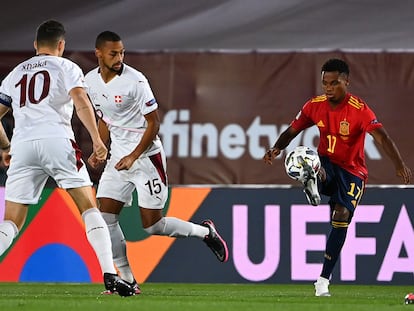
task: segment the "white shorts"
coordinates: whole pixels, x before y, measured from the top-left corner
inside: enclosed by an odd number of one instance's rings
[[[168,196],[168,183],[166,171],[166,158],[162,147],[160,152],[154,155],[137,159],[129,170],[123,170],[119,171],[114,168],[115,164],[119,161],[119,157],[112,157],[107,163],[100,179],[97,191],[97,198],[110,198],[122,202],[127,206],[132,205],[132,195],[134,190],[137,189],[139,207],[153,209],[163,209]]]
[[[79,147],[72,140],[64,138],[51,138],[20,142],[12,145],[10,166],[7,172],[8,175],[5,186],[5,199],[14,202],[24,204],[34,204],[38,203],[41,193],[49,176],[53,178],[59,187],[66,189],[92,185],[90,178],[85,165],[81,158],[81,153]]]

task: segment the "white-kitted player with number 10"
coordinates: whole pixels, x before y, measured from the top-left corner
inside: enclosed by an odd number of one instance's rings
[[[35,43],[36,55],[16,66],[4,79],[0,87],[0,116],[3,117],[8,111],[12,110],[15,123],[10,149],[10,144],[2,126],[0,124],[0,148],[4,151],[2,155],[6,165],[10,164],[7,174],[5,197],[6,201],[4,221],[0,225],[0,256],[8,249],[24,224],[28,211],[29,205],[38,203],[42,191],[49,176],[55,180],[58,186],[68,191],[79,209],[85,224],[86,235],[99,260],[103,274],[106,289],[117,291],[122,296],[134,295],[133,287],[119,278],[113,265],[110,238],[106,224],[96,206],[96,199],[93,193],[92,185],[86,167],[81,158],[80,150],[75,142],[71,122],[74,105],[79,118],[91,136],[94,154],[97,161],[105,161],[107,154],[107,149],[100,136],[96,125],[94,111],[85,91],[84,74],[77,64],[62,57],[65,46],[65,31],[62,24],[52,19],[41,24],[37,29]],[[45,227],[45,235],[49,228]]]
[[[101,211],[110,231],[114,258],[114,262],[123,278],[136,288],[136,293],[141,292],[128,263],[124,236],[119,224],[119,215],[123,207],[131,204],[133,191],[138,191],[138,202],[143,228],[149,235],[160,235],[174,237],[196,237],[203,240],[211,249],[220,262],[225,262],[228,258],[228,251],[226,243],[220,236],[211,220],[205,220],[199,225],[173,217],[164,217],[162,211],[168,197],[168,180],[166,170],[166,157],[158,134],[160,123],[158,112],[158,104],[146,78],[142,73],[123,63],[124,53],[124,47],[119,35],[110,31],[104,31],[97,36],[95,54],[98,60],[98,67],[89,72],[86,76],[89,96],[93,103],[99,117],[98,126],[101,137],[107,144],[110,140],[110,155],[98,185],[97,196]],[[94,167],[98,167],[97,157],[93,153],[88,162]]]

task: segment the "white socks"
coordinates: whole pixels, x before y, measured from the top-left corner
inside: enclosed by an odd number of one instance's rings
[[[102,216],[107,225],[109,232],[112,246],[113,262],[119,271],[121,278],[128,282],[132,283],[134,281],[134,277],[128,261],[127,254],[125,237],[119,224],[119,215],[115,214],[101,212]],[[158,222],[151,226],[144,229],[149,235],[158,235],[174,237],[197,237],[202,239],[209,234],[209,228],[173,217],[163,217]]]
[[[15,223],[11,221],[6,220],[2,223],[0,223],[0,256],[9,248],[12,243],[14,239],[18,234],[19,231]]]
[[[144,229],[148,234],[153,235],[158,235],[174,237],[197,237],[202,239],[209,234],[209,228],[189,222],[173,217],[163,217],[156,223],[149,227]]]
[[[88,240],[95,252],[101,267],[103,273],[117,274],[113,263],[112,256],[111,241],[108,229],[106,224],[100,212],[97,208],[91,208],[82,213],[82,217],[85,224],[86,234]]]
[[[102,215],[108,227],[112,243],[113,261],[119,271],[121,278],[130,283],[134,282],[134,277],[128,262],[125,237],[119,224],[119,215],[110,213],[106,213],[102,212]]]

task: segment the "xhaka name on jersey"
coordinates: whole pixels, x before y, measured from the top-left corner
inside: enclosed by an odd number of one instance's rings
[[[45,60],[41,61],[38,61],[34,63],[30,63],[22,66],[22,70],[28,71],[33,69],[41,67],[45,67],[47,65],[47,61]]]

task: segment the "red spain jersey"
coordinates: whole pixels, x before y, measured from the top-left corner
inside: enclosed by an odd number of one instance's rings
[[[322,156],[328,156],[332,163],[336,164],[349,172],[366,180],[368,176],[364,152],[364,145],[366,133],[383,126],[378,122],[374,113],[363,100],[356,96],[348,93],[342,102],[334,108],[331,107],[325,95],[317,96],[306,102],[296,119],[292,121],[291,126],[295,129],[301,131],[313,125],[317,126],[320,133],[320,139],[318,147],[318,153]]]

